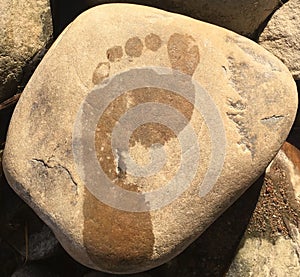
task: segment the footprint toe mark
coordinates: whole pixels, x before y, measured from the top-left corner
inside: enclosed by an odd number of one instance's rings
[[[143,45],[143,44],[140,38],[136,37],[131,37],[133,38],[128,39],[125,45],[125,51],[128,56],[133,57],[140,57],[142,55]]]
[[[197,46],[195,41],[192,36],[185,34],[186,35],[174,33],[170,38],[167,45],[168,53],[172,68],[180,71],[188,75],[193,75],[200,61],[199,47]]]
[[[121,59],[123,55],[123,50],[121,46],[115,46],[107,50],[106,55],[107,55],[107,59],[111,62],[113,62],[117,61]]]
[[[161,47],[162,43],[161,38],[157,35],[152,33],[148,35],[145,38],[145,44],[146,48],[150,49],[150,50],[155,52],[156,51]]]
[[[110,68],[110,63],[108,62],[100,62],[96,68],[93,74],[92,81],[95,85],[100,84],[103,80],[109,76]]]

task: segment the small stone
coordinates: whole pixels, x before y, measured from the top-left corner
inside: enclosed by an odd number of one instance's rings
[[[241,242],[239,251],[234,259],[226,276],[284,276],[299,276],[300,266],[299,260],[300,250],[300,232],[298,222],[300,211],[299,185],[300,177],[300,151],[292,145],[286,142],[274,159],[266,171],[265,180],[257,205],[245,234]],[[266,196],[264,192],[268,188],[272,188]],[[277,199],[275,203],[273,199]]]
[[[0,102],[10,97],[14,94],[18,92],[18,87],[26,76],[24,76],[26,69],[34,71],[33,69],[28,67],[35,64],[34,55],[37,60],[39,51],[45,48],[47,43],[50,41],[52,34],[52,23],[49,0],[36,1],[34,0],[26,0],[14,1],[4,0],[0,2],[1,17],[0,20]]]
[[[141,272],[167,262],[186,248],[258,178],[278,151],[286,138],[293,123],[297,107],[297,90],[293,79],[287,68],[274,56],[252,41],[225,29],[186,17],[147,7],[125,4],[99,5],[83,13],[62,33],[41,62],[24,91],[13,115],[3,156],[4,172],[11,186],[38,214],[50,227],[65,249],[79,262],[94,269],[114,273],[130,273]],[[107,51],[122,46],[122,54],[112,60]],[[149,35],[160,43],[160,47],[149,47]]]
[[[259,44],[275,55],[277,57],[288,67],[293,76],[295,80],[300,80],[300,11],[300,0],[290,0],[281,7],[281,8],[276,11],[269,21],[259,38]]]

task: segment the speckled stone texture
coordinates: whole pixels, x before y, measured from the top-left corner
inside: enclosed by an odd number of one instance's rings
[[[300,11],[300,0],[290,0],[283,5],[280,9],[276,11],[269,21],[259,38],[259,44],[265,48],[279,58],[289,69],[293,76],[295,80],[300,80]]]
[[[292,145],[286,142],[281,149],[266,171],[265,180],[257,205],[249,225],[241,242],[239,251],[234,259],[226,276],[246,276],[290,276],[295,277],[299,275],[300,265],[299,257],[300,251],[300,236],[298,223],[300,211],[300,190],[299,186],[300,182],[300,151]]]
[[[121,4],[98,6],[82,14],[63,32],[50,49],[30,80],[15,110],[8,134],[4,156],[4,171],[11,186],[51,228],[64,247],[76,260],[94,269],[118,273],[131,273],[147,270],[168,261],[186,248],[259,177],[282,145],[293,123],[297,107],[297,93],[294,81],[288,70],[277,58],[255,43],[228,30],[183,16],[147,7]],[[163,149],[166,157],[158,171],[149,176],[142,171]],[[142,169],[136,170],[129,161],[128,156]],[[108,179],[111,186],[103,192]],[[174,185],[166,189],[167,184],[175,180]]]
[[[14,94],[18,92],[18,87],[21,83],[24,76],[24,70],[28,64],[34,57],[34,55],[44,48],[51,38],[52,34],[52,23],[49,0],[34,1],[36,0],[0,0],[0,7],[1,12],[0,21],[0,102],[10,97]]]

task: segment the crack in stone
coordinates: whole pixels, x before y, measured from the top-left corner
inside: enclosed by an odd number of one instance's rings
[[[44,167],[48,169],[52,169],[59,168],[66,172],[69,177],[74,185],[75,185],[76,189],[76,194],[78,194],[77,190],[78,186],[78,183],[76,182],[69,169],[62,165],[58,163],[53,165],[51,165],[47,162],[49,161],[45,161],[42,159],[33,158],[31,161],[34,162],[41,164]]]
[[[265,117],[261,119],[262,123],[275,123],[284,118],[286,116],[282,115],[271,115],[273,116]]]

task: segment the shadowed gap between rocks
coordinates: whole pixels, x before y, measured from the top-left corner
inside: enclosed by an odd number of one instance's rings
[[[186,16],[195,17],[195,14],[191,14],[191,11],[188,11],[182,7],[178,7],[178,3],[171,1],[147,0],[121,0],[117,1],[111,0],[66,0],[62,1],[56,0],[50,0],[52,14],[54,33],[54,38],[57,38],[59,34],[63,31],[66,26],[70,23],[80,14],[86,10],[95,6],[103,4],[116,3],[123,3],[136,4],[148,6],[160,9],[171,12],[182,14]],[[256,31],[251,34],[247,34],[247,36],[255,40],[256,40],[276,10],[285,3],[287,2],[287,0],[283,0],[278,2],[279,3],[277,9],[275,6],[274,10],[267,18],[258,28]]]
[[[53,35],[55,40],[59,35],[69,23],[70,23],[81,13],[86,9],[84,4],[83,1],[77,0],[66,0],[62,1],[56,0],[50,0],[51,11],[52,15],[53,27]]]
[[[261,34],[265,28],[268,24],[270,20],[276,11],[282,7],[285,3],[289,1],[290,0],[281,0],[279,5],[278,8],[273,11],[260,25],[254,33],[253,38],[257,43],[258,41],[258,40]]]
[[[141,0],[134,0],[128,1],[124,0],[114,1],[100,1],[78,0],[66,0],[62,1],[58,0],[50,0],[52,14],[54,33],[54,38],[57,38],[64,29],[69,24],[80,14],[86,10],[99,4],[110,3],[124,3],[141,4]],[[161,7],[160,1],[156,0],[150,1],[152,0],[146,0],[142,3],[149,6],[156,7]]]
[[[300,113],[299,104],[294,124],[288,137],[287,140],[289,142],[295,146],[299,149],[300,149]],[[296,80],[295,82],[296,82],[298,93],[298,103],[300,103],[300,80]]]

